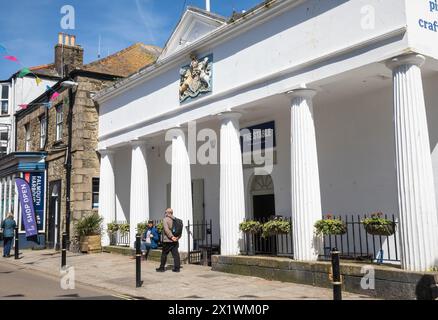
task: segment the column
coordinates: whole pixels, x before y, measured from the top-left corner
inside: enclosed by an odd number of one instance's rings
[[[394,116],[395,140],[395,153],[398,194],[401,259],[403,269],[414,271],[424,271],[438,264],[438,224],[432,163],[421,71],[421,67],[425,60],[423,56],[416,54],[409,54],[392,59],[386,64],[393,72]]]
[[[107,224],[115,221],[116,217],[115,202],[115,184],[114,161],[114,152],[109,150],[104,150],[100,151],[101,156],[100,176],[99,195],[99,211],[100,215],[104,218],[103,227],[102,244],[105,246],[110,244],[110,240],[106,231],[107,229]]]
[[[186,144],[184,131],[180,128],[171,129],[172,139],[172,153],[171,186],[171,205],[174,212],[174,215],[183,221],[186,228],[189,219],[193,224],[192,192],[191,173],[190,161]],[[179,242],[180,244],[180,251],[187,252],[189,238],[185,229]]]
[[[148,179],[147,156],[147,146],[145,141],[137,140],[131,142],[132,148],[131,173],[130,202],[130,239],[131,245],[134,245],[137,232],[137,223],[144,222],[149,219],[149,190]]]
[[[15,176],[14,179],[13,183],[14,193],[14,209],[13,209],[15,220],[16,218],[17,224],[19,221],[19,207],[18,190],[15,182]],[[16,177],[20,177],[20,175],[16,176]]]
[[[245,220],[245,204],[242,157],[240,142],[240,127],[239,120],[242,114],[234,112],[227,112],[220,115],[221,122],[220,137],[220,225],[221,255],[238,255],[242,246],[243,235],[239,229],[239,224]]]
[[[313,105],[312,100],[316,93],[316,91],[309,89],[300,89],[290,93],[291,101],[291,199],[294,259],[301,261],[313,261],[317,260],[320,248],[320,239],[314,236],[314,223],[322,217],[319,174],[315,128],[313,116]]]

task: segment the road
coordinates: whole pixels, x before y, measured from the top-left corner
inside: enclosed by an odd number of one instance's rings
[[[76,283],[74,290],[62,290],[60,278],[53,277],[39,273],[35,271],[26,269],[25,267],[17,267],[4,262],[0,260],[0,300],[90,300],[136,300],[136,298],[126,296],[107,290],[100,290],[96,288],[80,285]]]

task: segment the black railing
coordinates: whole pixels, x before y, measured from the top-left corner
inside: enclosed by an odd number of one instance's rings
[[[109,235],[110,239],[110,245],[114,246],[118,246],[129,247],[130,245],[130,232],[123,232],[119,230],[118,231],[110,233]],[[119,225],[123,225],[128,223],[126,221],[122,221],[120,222],[115,222]]]
[[[264,237],[260,234],[244,233],[244,242],[242,254],[249,255],[267,255],[278,256],[293,257],[293,246],[292,227],[292,223],[291,218],[282,218],[282,219],[290,222],[291,228],[289,233],[270,236]],[[271,219],[265,218],[261,219],[257,219],[255,220],[263,224],[269,221]]]
[[[324,236],[323,245],[323,252],[320,257],[322,259],[330,259],[330,252],[331,248],[336,247],[340,252],[340,257],[343,259],[363,260],[380,263],[387,262],[400,262],[399,247],[399,224],[394,215],[384,215],[384,219],[390,219],[395,226],[395,233],[389,236],[373,235],[367,233],[361,221],[368,216],[366,215],[362,216],[358,215],[343,215],[345,216],[332,217],[340,219],[344,222],[347,227],[347,232],[342,235],[338,235]]]
[[[212,220],[208,221],[196,221],[192,223],[188,221],[185,230],[188,234],[189,238],[188,245],[188,263],[192,264],[196,264],[211,265],[211,256],[214,254],[220,254],[220,244],[213,244],[213,229]]]
[[[347,232],[342,235],[338,235],[324,236],[322,241],[323,249],[320,256],[320,260],[330,260],[330,250],[335,247],[340,251],[340,257],[343,259],[360,260],[379,263],[388,262],[400,262],[399,245],[399,224],[394,215],[384,217],[391,220],[395,226],[395,234],[388,236],[372,235],[367,233],[362,222],[368,215],[345,215],[332,218],[341,219],[345,224],[347,228]],[[259,255],[284,256],[293,258],[293,246],[292,223],[291,218],[283,218],[291,223],[291,229],[289,233],[264,238],[261,234],[244,234],[244,244],[241,253],[245,255]],[[270,219],[255,219],[263,224]]]

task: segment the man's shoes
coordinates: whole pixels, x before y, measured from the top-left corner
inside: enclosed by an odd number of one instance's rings
[[[157,268],[156,271],[157,272],[165,272],[165,269],[160,267],[161,268]]]
[[[179,273],[180,271],[180,269],[172,269],[173,272]]]

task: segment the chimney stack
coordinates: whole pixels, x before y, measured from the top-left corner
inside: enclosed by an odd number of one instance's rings
[[[206,0],[206,11],[210,12],[211,10],[210,0]]]
[[[83,65],[83,57],[84,51],[82,47],[76,44],[76,36],[62,33],[59,33],[58,38],[58,43],[55,47],[55,67],[58,73],[62,77],[64,77],[74,69]]]

